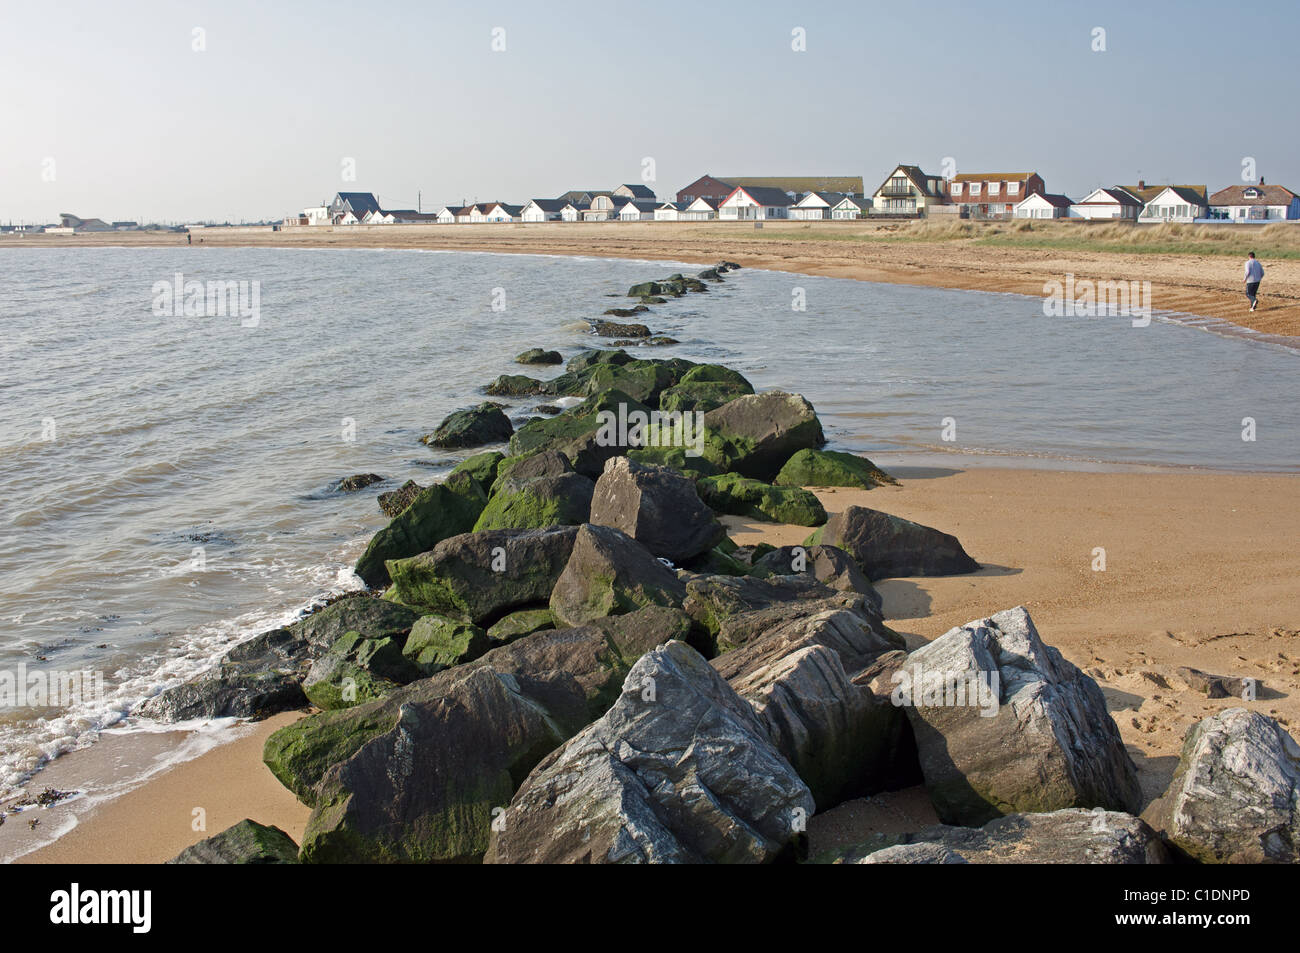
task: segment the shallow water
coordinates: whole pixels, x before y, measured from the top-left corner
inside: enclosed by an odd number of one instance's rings
[[[0,670],[102,670],[106,697],[74,708],[0,709],[0,794],[40,762],[122,721],[134,702],[207,666],[229,644],[291,617],[320,595],[359,585],[347,568],[383,520],[373,496],[411,477],[425,484],[464,455],[431,450],[417,442],[451,410],[481,400],[480,387],[500,373],[554,374],[556,369],[522,370],[509,359],[529,346],[559,348],[568,356],[593,340],[584,328],[632,284],[689,265],[414,250],[111,249],[0,249],[7,292],[0,304],[0,528]],[[656,306],[645,321],[683,343],[646,354],[721,361],[741,369],[758,386],[803,392],[817,407],[833,444],[870,453],[905,450],[967,453],[962,462],[1036,456],[1047,466],[1144,464],[1294,472],[1300,469],[1300,352],[1163,320],[1135,329],[1127,317],[1047,318],[1038,299],[742,270],[708,292]],[[260,282],[259,322],[246,328],[237,317],[155,317],[153,285],[179,272],[187,279]],[[338,477],[372,470],[390,481],[352,495],[330,490]],[[1245,417],[1255,418],[1257,440],[1241,439]],[[525,417],[536,401],[516,401],[511,416]],[[797,288],[804,291],[806,311],[791,310]]]

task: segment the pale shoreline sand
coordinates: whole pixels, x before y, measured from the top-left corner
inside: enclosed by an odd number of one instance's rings
[[[953,626],[1021,603],[1029,608],[1044,639],[1100,681],[1149,799],[1162,792],[1172,774],[1185,728],[1215,711],[1241,705],[1275,717],[1294,734],[1300,719],[1300,556],[1293,543],[1300,535],[1300,476],[1169,471],[1117,472],[899,466],[902,486],[863,491],[836,489],[817,491],[831,513],[858,503],[953,532],[985,568],[975,575],[881,581],[886,619],[914,645],[934,638]],[[275,781],[260,760],[261,742],[287,715],[162,774],[89,814],[70,835],[21,859],[27,862],[162,862],[182,848],[247,816],[300,837],[308,811]],[[842,805],[809,824],[814,849],[852,840],[872,830],[930,823],[924,800],[913,791]],[[1184,665],[1223,675],[1255,677],[1263,686],[1257,700],[1209,699],[1188,689],[1175,672]],[[740,542],[800,543],[810,530],[727,518],[730,534]],[[190,810],[199,803],[208,810],[207,834],[189,829]],[[1093,572],[1094,547],[1106,549],[1107,570]]]

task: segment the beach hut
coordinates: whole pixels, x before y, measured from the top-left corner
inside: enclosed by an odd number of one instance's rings
[[[793,200],[789,194],[775,188],[751,186],[740,186],[733,190],[719,206],[719,218],[723,220],[754,220],[787,219]]]

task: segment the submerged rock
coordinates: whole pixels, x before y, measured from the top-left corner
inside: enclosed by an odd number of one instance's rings
[[[557,351],[538,348],[529,348],[515,357],[515,363],[534,365],[556,365],[563,362],[562,355]]]
[[[629,673],[621,695],[609,712],[536,766],[512,801],[494,835],[486,861],[495,863],[764,862],[789,851],[815,805],[807,788],[767,740],[765,729],[753,710],[686,644],[674,641],[642,657]]]
[[[341,492],[353,492],[383,481],[385,478],[377,474],[371,473],[365,473],[346,477],[334,483],[334,490]]]
[[[456,448],[480,446],[484,444],[508,441],[514,431],[512,424],[499,405],[486,402],[475,407],[457,410],[446,417],[434,432],[422,438],[422,442],[428,445],[446,448]]]

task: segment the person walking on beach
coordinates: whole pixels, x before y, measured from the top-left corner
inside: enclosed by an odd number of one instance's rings
[[[1244,278],[1246,294],[1250,302],[1250,311],[1256,311],[1258,289],[1264,273],[1261,263],[1257,260],[1255,253],[1250,251],[1245,266],[1245,274]]]

